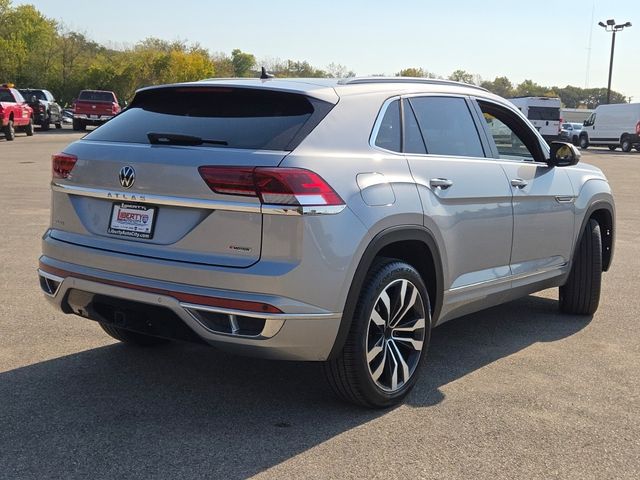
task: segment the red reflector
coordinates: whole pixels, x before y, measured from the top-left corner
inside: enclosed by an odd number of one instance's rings
[[[77,161],[77,156],[64,153],[59,153],[52,155],[52,174],[54,178],[61,178],[63,179],[68,178]]]
[[[104,279],[71,272],[53,267],[39,261],[39,268],[43,271],[62,278],[71,277],[93,281],[99,283],[141,291],[164,295],[172,297],[182,302],[192,303],[200,305],[252,312],[277,313],[284,313],[279,309],[272,305],[265,303],[196,295],[149,287]]]
[[[212,191],[221,194],[237,195],[259,197],[262,204],[279,205],[319,206],[330,205],[344,205],[344,201],[320,175],[308,170],[296,168],[258,167],[204,166],[199,168],[200,174]]]

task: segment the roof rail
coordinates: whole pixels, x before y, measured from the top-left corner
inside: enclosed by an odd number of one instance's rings
[[[438,85],[465,86],[463,87],[473,88],[484,91],[489,91],[486,89],[479,86],[450,80],[425,78],[421,77],[357,77],[355,78],[347,78],[339,81],[338,84],[343,85],[359,84],[378,83],[412,83]]]

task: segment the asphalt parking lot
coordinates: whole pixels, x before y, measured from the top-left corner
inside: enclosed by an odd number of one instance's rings
[[[368,411],[342,404],[333,397],[318,364],[274,362],[229,356],[202,346],[178,343],[154,349],[135,349],[113,342],[93,322],[55,312],[42,298],[35,273],[41,238],[49,219],[50,156],[81,135],[66,128],[0,142],[0,162],[4,185],[0,192],[0,479],[61,478],[278,478],[472,478],[577,479],[640,478],[640,214],[637,188],[640,183],[640,154],[588,149],[582,159],[603,168],[613,187],[617,204],[616,250],[612,268],[605,276],[600,308],[593,318],[558,315],[555,289],[447,323],[434,331],[428,361],[418,384],[403,406],[385,411]]]

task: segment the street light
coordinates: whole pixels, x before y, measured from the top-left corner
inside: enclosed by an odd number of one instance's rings
[[[627,22],[623,24],[616,24],[615,19],[607,19],[606,24],[601,21],[597,24],[602,27],[607,31],[612,33],[611,52],[610,57],[609,74],[607,92],[607,104],[610,103],[612,71],[614,54],[615,42],[615,37],[617,32],[622,30],[626,27],[630,27],[632,26],[631,22]]]

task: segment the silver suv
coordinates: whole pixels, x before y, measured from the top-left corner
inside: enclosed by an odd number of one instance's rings
[[[328,380],[341,398],[370,407],[385,407],[399,402],[416,383],[433,327],[451,319],[551,287],[560,287],[560,309],[570,314],[591,315],[597,310],[602,272],[610,267],[614,241],[614,203],[608,182],[599,169],[578,162],[579,154],[571,144],[555,143],[550,148],[513,104],[480,88],[446,81],[393,78],[363,78],[346,80],[286,79],[215,80],[140,89],[128,109],[53,157],[51,226],[44,235],[39,270],[40,284],[49,300],[64,312],[95,320],[114,338],[131,344],[152,345],[172,339],[200,341],[228,351],[268,358],[324,362]]]

